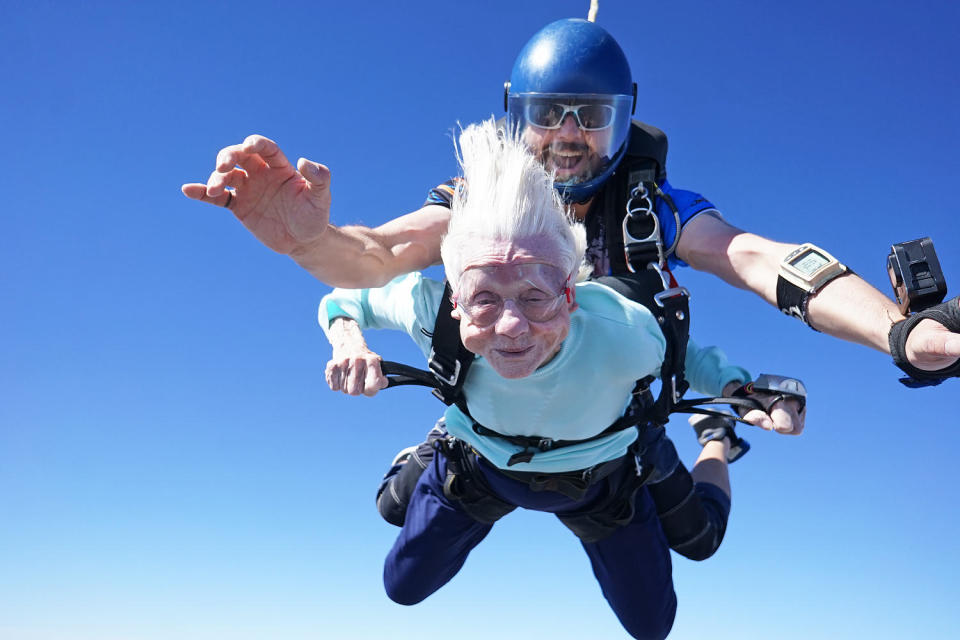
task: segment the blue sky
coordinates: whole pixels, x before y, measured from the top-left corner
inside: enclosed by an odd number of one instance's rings
[[[227,213],[183,198],[180,183],[206,180],[218,149],[258,132],[277,140],[292,159],[303,155],[332,167],[335,223],[378,224],[419,206],[427,190],[455,172],[451,135],[454,125],[502,114],[502,84],[522,43],[549,20],[585,16],[588,2],[285,3],[280,8],[239,0],[228,3],[4,3],[0,29],[5,155],[0,172],[4,233],[0,234],[0,637],[13,640],[413,638],[456,630],[458,637],[622,638],[575,539],[549,515],[520,513],[500,522],[453,582],[416,608],[394,606],[381,590],[381,562],[396,532],[377,517],[372,494],[393,453],[423,437],[442,407],[425,392],[403,388],[370,400],[335,396],[322,382],[329,350],[315,320],[315,304],[329,288],[260,245]],[[598,19],[623,45],[641,88],[637,116],[669,134],[671,183],[703,193],[736,225],[776,239],[820,243],[886,294],[885,258],[891,243],[931,235],[955,296],[960,278],[954,192],[960,165],[958,4],[949,2],[613,2],[606,0]],[[816,334],[746,294],[687,268],[676,275],[693,292],[694,336],[754,371],[794,374],[806,380],[811,396],[806,434],[796,439],[743,429],[754,450],[732,468],[734,507],[725,543],[715,558],[699,564],[675,556],[675,581],[680,603],[673,638],[948,638],[956,634],[960,551],[954,492],[958,382],[912,392],[902,387],[887,356]],[[403,336],[382,334],[371,341],[388,358],[417,364],[419,355]],[[697,454],[692,431],[680,417],[668,426],[687,461]]]

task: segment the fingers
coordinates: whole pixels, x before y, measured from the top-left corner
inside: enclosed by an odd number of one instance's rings
[[[766,430],[773,431],[775,427],[774,421],[772,419],[768,414],[759,409],[754,409],[747,412],[742,418],[742,419],[751,424]]]
[[[200,191],[197,183],[184,184],[181,189],[186,196],[192,199],[209,202],[222,206],[222,202],[228,200],[223,195],[223,189],[227,186],[238,187],[241,176],[245,178],[250,173],[266,168],[280,168],[289,167],[290,163],[275,142],[263,136],[251,135],[246,138],[243,143],[225,147],[218,152],[216,159],[216,166],[207,183],[205,192]],[[317,182],[329,184],[329,170],[321,165],[310,163]],[[243,169],[246,173],[238,173],[239,169]]]
[[[380,390],[386,387],[388,382],[385,376],[383,376],[379,362],[372,362],[367,365],[366,374],[363,391],[364,395],[371,397],[375,395]]]
[[[380,367],[380,361],[378,357],[369,359],[363,358],[350,358],[329,361],[326,368],[325,377],[328,385],[332,391],[339,391],[352,396],[364,395],[372,397],[380,390],[386,387],[388,382]]]
[[[943,349],[943,353],[948,356],[955,357],[960,357],[960,334],[952,333],[944,338]]]
[[[804,429],[805,415],[805,406],[803,412],[799,412],[800,404],[796,399],[790,398],[785,398],[778,401],[771,407],[770,416],[776,432],[787,435],[800,435]]]
[[[321,189],[328,189],[330,185],[331,175],[329,168],[324,165],[303,158],[299,158],[297,165],[297,169],[304,178],[309,182],[311,186]]]
[[[951,366],[960,355],[960,334],[953,333],[941,324],[931,319],[924,319],[917,324],[910,333],[907,340],[906,349],[909,362],[922,370],[937,370]]]
[[[331,181],[331,172],[327,167],[321,164],[310,161],[304,158],[300,158],[297,165],[297,171],[306,181],[306,186],[315,206],[325,209],[329,212],[331,197],[330,187]]]
[[[182,193],[187,197],[194,200],[203,201],[207,195],[207,187],[205,184],[193,183],[186,183],[181,186]]]
[[[239,166],[249,172],[255,171],[266,167],[274,169],[289,167],[290,164],[286,157],[275,142],[261,135],[251,135],[246,138],[242,144],[226,146],[217,154],[216,171],[220,173],[227,173],[235,167]]]
[[[244,145],[231,145],[220,150],[217,155],[216,162],[216,172],[225,173],[239,166],[251,172],[256,171],[268,166],[264,159],[257,154],[244,151]]]
[[[192,183],[182,185],[181,189],[182,193],[188,198],[216,205],[225,208],[232,198],[229,192],[222,190],[218,195],[214,196],[208,193],[208,186],[204,184]]]
[[[352,362],[347,373],[343,391],[349,395],[360,395],[364,387],[363,383],[366,375],[366,362],[362,360]]]
[[[251,156],[257,157],[262,160],[265,164],[271,168],[283,168],[291,165],[275,141],[260,135],[251,135],[246,138],[244,142],[240,147],[242,152]]]
[[[207,194],[212,197],[218,197],[222,195],[227,187],[239,188],[243,186],[247,179],[247,172],[239,168],[235,168],[225,173],[216,172],[212,173],[207,183]]]
[[[225,190],[230,187],[235,189],[244,185],[247,179],[247,174],[243,169],[235,168],[225,173],[213,172],[209,178],[207,184],[191,183],[182,185],[181,190],[183,194],[189,198],[227,208],[235,195]]]

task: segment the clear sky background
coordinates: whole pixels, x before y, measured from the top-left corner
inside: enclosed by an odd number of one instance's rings
[[[396,606],[383,593],[380,564],[397,531],[378,518],[373,490],[396,450],[420,440],[442,408],[426,391],[400,388],[372,400],[333,395],[322,381],[329,348],[315,320],[316,303],[330,289],[254,240],[229,213],[182,197],[180,183],[206,180],[219,149],[258,132],[277,140],[292,159],[305,155],[333,169],[333,222],[376,224],[419,207],[428,189],[455,173],[451,135],[454,125],[502,114],[502,85],[522,44],[549,20],[586,16],[588,0],[550,1],[301,3],[223,2],[78,3],[0,1],[0,117],[4,142],[0,189],[0,640],[198,640],[282,638],[623,638],[575,538],[548,514],[515,513],[500,523],[449,585],[416,608]],[[736,225],[779,240],[816,242],[837,255],[882,292],[890,293],[883,265],[891,243],[932,235],[954,296],[960,291],[960,236],[956,223],[960,98],[960,5],[951,1],[648,2],[604,0],[597,20],[620,40],[641,88],[636,115],[669,133],[671,183],[706,194]],[[673,638],[954,638],[959,621],[960,520],[955,503],[958,381],[932,389],[906,390],[888,356],[814,333],[750,295],[687,268],[676,275],[693,292],[694,336],[703,344],[717,344],[752,371],[792,374],[806,381],[811,395],[806,434],[796,439],[743,428],[754,449],[732,468],[734,508],[723,548],[703,564],[674,556],[679,609]],[[386,357],[418,364],[420,356],[405,336],[382,334],[371,341]],[[697,454],[692,431],[681,416],[668,426],[688,462]]]

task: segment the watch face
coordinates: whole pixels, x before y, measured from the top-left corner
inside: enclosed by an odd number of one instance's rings
[[[806,276],[810,276],[831,262],[825,256],[811,249],[801,255],[789,264]]]

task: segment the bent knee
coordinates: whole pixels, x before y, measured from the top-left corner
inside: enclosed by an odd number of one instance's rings
[[[667,622],[656,624],[643,624],[628,626],[625,625],[625,629],[631,637],[637,640],[665,640],[668,636],[672,628],[673,622],[673,617]]]
[[[430,594],[430,592],[425,592],[413,585],[403,582],[386,579],[384,581],[385,590],[389,599],[398,604],[406,606],[416,605],[426,599]]]
[[[711,549],[700,549],[682,552],[683,551],[678,551],[679,554],[690,560],[698,562],[706,560],[713,556],[717,548]]]
[[[722,533],[718,532],[717,528],[709,524],[696,536],[685,542],[671,545],[671,548],[676,552],[686,558],[695,561],[703,561],[713,556],[718,549],[722,541]]]
[[[637,640],[663,640],[667,638],[674,623],[677,603],[675,594],[665,605],[665,609],[660,616],[646,617],[642,619],[626,620],[621,618],[620,622],[631,637]]]

